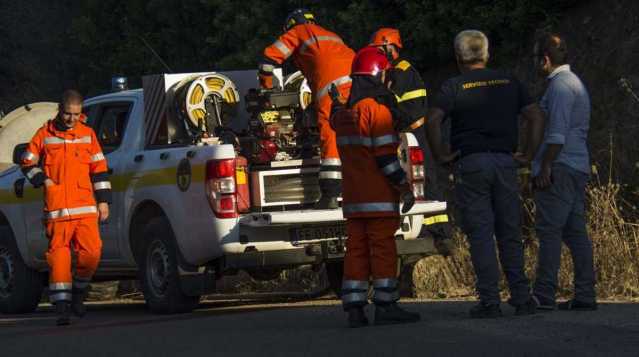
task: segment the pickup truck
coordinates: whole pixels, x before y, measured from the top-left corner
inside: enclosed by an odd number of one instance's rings
[[[260,155],[250,157],[242,156],[237,144],[248,131],[233,129],[239,138],[227,144],[207,128],[225,122],[239,128],[256,121],[244,110],[228,110],[227,106],[241,106],[247,100],[239,95],[257,87],[257,71],[236,71],[187,74],[169,74],[144,77],[143,89],[119,91],[85,100],[84,109],[108,160],[114,196],[109,219],[100,226],[103,249],[102,261],[93,281],[139,279],[146,302],[151,311],[165,313],[187,312],[197,307],[201,295],[213,292],[217,278],[244,270],[257,279],[275,279],[283,269],[305,265],[326,266],[332,289],[339,291],[341,280],[341,261],[344,254],[346,237],[341,209],[319,210],[312,205],[317,201],[319,161],[315,156],[302,158],[282,154],[259,161]],[[42,190],[34,188],[26,181],[17,165],[11,165],[0,173],[0,311],[7,313],[22,313],[36,310],[46,284],[47,268],[45,257],[48,242],[43,227]],[[445,212],[446,203],[418,200],[423,188],[423,156],[412,134],[402,134],[400,156],[412,182],[418,201],[404,217],[396,234],[398,253],[402,262],[436,253],[431,240],[417,239],[424,217]],[[290,118],[272,106],[264,118]],[[13,147],[13,164],[18,163],[25,144]],[[299,100],[310,97],[300,93]],[[31,132],[22,141],[28,142]]]

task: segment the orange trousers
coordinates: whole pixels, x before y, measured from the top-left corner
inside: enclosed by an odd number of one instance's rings
[[[75,219],[66,221],[55,221],[46,223],[46,232],[49,239],[49,248],[46,254],[46,258],[50,269],[50,284],[56,284],[67,283],[71,284],[73,279],[72,272],[72,266],[71,249],[73,249],[76,255],[76,278],[88,280],[92,277],[96,270],[100,260],[102,247],[102,243],[99,232],[97,217]]]
[[[344,260],[344,280],[368,281],[371,276],[375,279],[395,279],[397,275],[397,249],[394,235],[400,224],[400,217],[380,217],[378,218],[348,218],[346,226],[348,237],[346,244],[347,249]]]
[[[320,139],[321,159],[339,159],[339,154],[337,148],[335,131],[330,126],[329,120],[331,112],[332,102],[331,96],[327,94],[320,98],[316,106],[318,127],[320,135]],[[351,82],[338,86],[338,90],[343,98],[348,98],[350,94]]]

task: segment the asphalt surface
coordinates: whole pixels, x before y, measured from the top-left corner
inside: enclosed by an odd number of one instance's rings
[[[422,313],[422,321],[415,324],[387,326],[370,326],[359,329],[347,329],[338,300],[320,300],[291,303],[265,303],[231,300],[204,303],[196,312],[179,315],[154,315],[147,312],[142,303],[130,302],[91,304],[88,316],[67,327],[57,327],[49,306],[42,306],[37,313],[16,316],[0,315],[0,356],[222,356],[449,356],[465,355],[546,356],[565,355],[594,356],[639,356],[639,304],[602,303],[596,312],[552,312],[516,318],[509,307],[503,306],[505,317],[491,320],[470,320],[466,312],[475,303],[455,301],[408,301],[404,307]],[[368,311],[371,316],[374,309],[370,305]]]

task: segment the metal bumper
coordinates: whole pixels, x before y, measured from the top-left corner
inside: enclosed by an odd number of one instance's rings
[[[225,256],[224,266],[226,269],[263,268],[291,268],[302,265],[316,265],[326,261],[342,260],[344,256],[344,252],[336,252],[334,246],[338,241],[328,241],[294,249],[267,251],[249,251],[238,254],[228,254]],[[432,238],[404,240],[400,239],[396,240],[397,250],[398,256],[403,257],[407,256],[416,257],[424,257],[439,254],[433,242]]]

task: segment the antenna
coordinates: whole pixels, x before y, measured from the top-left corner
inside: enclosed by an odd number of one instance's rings
[[[142,36],[138,35],[136,35],[143,43],[152,53],[168,71],[168,72],[173,73],[173,71],[167,64],[159,55],[150,45]]]

